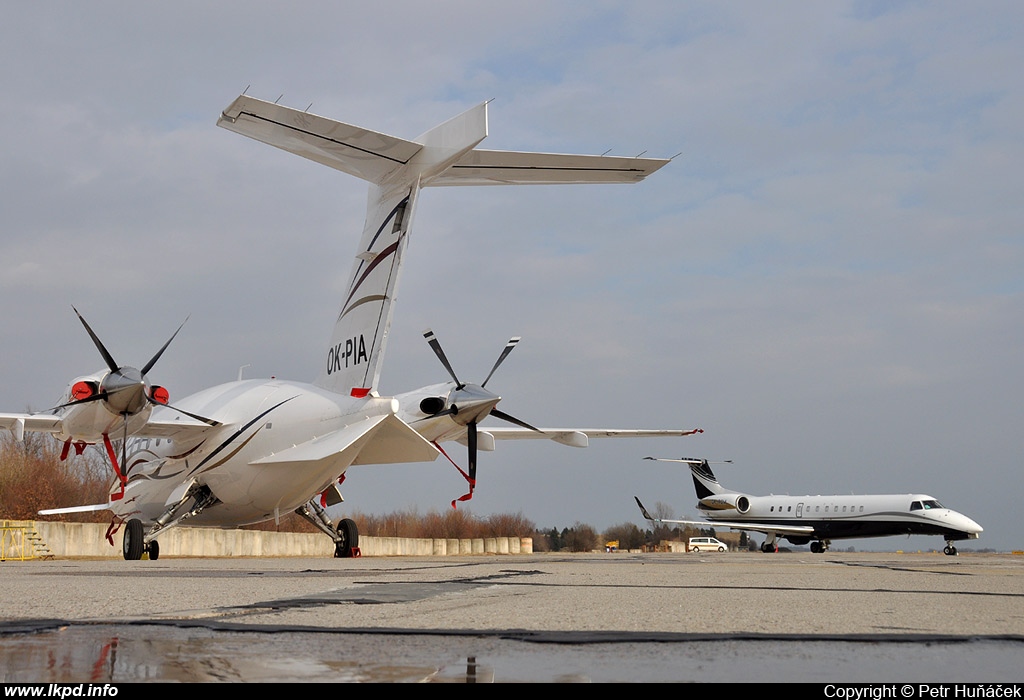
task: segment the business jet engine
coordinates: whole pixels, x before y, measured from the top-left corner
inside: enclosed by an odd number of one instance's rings
[[[724,511],[728,511],[733,510],[741,514],[747,513],[750,508],[750,501],[748,496],[742,494],[730,493],[714,494],[701,499],[698,503],[698,509],[702,511],[720,513]]]

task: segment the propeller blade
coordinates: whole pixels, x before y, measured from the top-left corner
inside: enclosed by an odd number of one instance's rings
[[[480,386],[485,388],[487,383],[496,370],[509,354],[516,346],[520,342],[521,338],[517,336],[510,339],[495,363],[490,372]]]
[[[107,393],[99,392],[83,399],[72,401],[58,405],[47,410],[45,413],[50,413],[56,410],[63,408],[100,400],[103,400],[107,398]]]
[[[498,418],[531,430],[539,433],[543,433],[543,431],[500,410],[493,408],[489,414]]]
[[[107,365],[111,372],[115,372],[120,368],[98,337],[73,305],[73,309],[88,333]]]
[[[423,334],[429,345],[455,382],[460,390],[464,385],[458,378],[448,360],[439,342],[431,329],[428,328]]]
[[[150,403],[157,406],[161,406],[175,411],[187,416],[203,422],[212,427],[216,427],[222,425],[219,421],[186,411],[169,404],[164,404],[157,401],[151,397],[147,397]]]
[[[469,459],[468,470],[471,486],[475,485],[476,477],[477,458],[478,446],[477,425],[475,421],[467,423],[467,436]]]
[[[141,370],[142,375],[146,375],[155,364],[169,345],[180,331],[188,320],[188,316],[171,337],[155,355],[150,360]]]

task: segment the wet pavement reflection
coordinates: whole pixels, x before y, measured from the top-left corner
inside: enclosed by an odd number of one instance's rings
[[[367,634],[308,631],[257,632],[140,624],[136,625],[76,625],[0,636],[0,666],[4,682],[336,682],[359,683],[382,682],[773,682],[799,680],[805,682],[899,682],[926,679],[930,682],[998,682],[1018,680],[1022,646],[1020,639],[979,638],[925,642],[719,639],[687,641],[606,641],[582,643],[539,643],[515,634],[445,635],[413,634]]]

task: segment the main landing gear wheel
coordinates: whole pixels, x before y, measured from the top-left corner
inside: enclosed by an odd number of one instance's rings
[[[155,539],[146,545],[144,538],[144,527],[139,519],[131,519],[126,524],[123,540],[123,555],[125,560],[140,560],[144,554],[148,553],[150,561],[156,561],[159,557],[159,544]]]
[[[337,532],[338,538],[335,543],[334,558],[350,558],[360,556],[358,544],[358,529],[356,523],[350,519],[342,519],[337,526]]]
[[[126,524],[123,539],[123,556],[125,560],[140,560],[145,549],[143,525],[139,519],[131,519]]]
[[[951,545],[947,545],[943,550],[945,555],[954,556],[958,555],[958,551],[955,546]]]
[[[778,550],[776,545],[766,542],[761,545],[761,551],[764,553],[777,553]]]
[[[812,541],[810,544],[810,551],[813,553],[821,553],[823,550],[821,543],[817,541]]]

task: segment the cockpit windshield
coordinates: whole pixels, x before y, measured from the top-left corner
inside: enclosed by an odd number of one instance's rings
[[[926,500],[922,501],[912,501],[910,509],[912,511],[921,510],[940,509],[945,508],[936,500]]]

